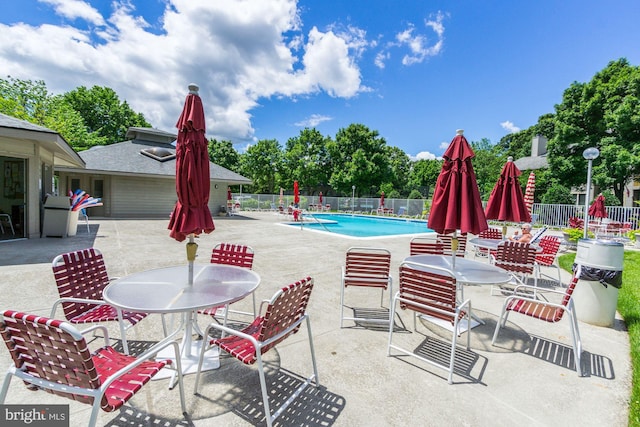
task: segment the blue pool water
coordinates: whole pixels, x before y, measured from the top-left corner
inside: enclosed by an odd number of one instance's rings
[[[427,227],[426,221],[409,219],[343,214],[305,214],[305,219],[302,225],[303,229],[308,229],[339,234],[354,237],[373,237],[418,234],[434,232]],[[289,225],[301,227],[301,223],[294,223]]]

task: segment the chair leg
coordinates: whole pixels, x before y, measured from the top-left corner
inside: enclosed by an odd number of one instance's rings
[[[313,342],[313,338],[310,321],[310,318],[307,314],[306,320],[306,324],[308,333],[308,337],[312,362],[313,369],[316,386],[320,385],[318,373],[317,369],[317,365],[314,346]]]
[[[391,354],[392,338],[394,326],[393,322],[390,322],[389,329],[389,334],[387,352],[387,356],[390,356]],[[390,307],[390,315],[393,320],[395,318],[395,314],[398,295],[396,295],[393,300],[393,302],[391,306]],[[415,312],[414,314],[414,329],[415,327]]]
[[[124,353],[129,356],[129,352],[128,345],[126,335],[126,329],[123,318],[122,311],[123,310],[117,309],[118,321],[120,329],[121,337]]]
[[[341,306],[340,323],[340,328],[343,328],[344,314],[344,297],[345,289],[344,282],[342,282],[341,285],[341,297],[340,302]]]
[[[272,427],[273,418],[272,420],[270,407],[268,397],[268,393],[266,385],[266,380],[264,372],[264,368],[260,352],[258,349],[256,352],[257,356],[257,360],[258,370],[261,387],[262,394],[263,398],[263,404],[266,422],[268,427]]]
[[[13,375],[11,372],[7,372],[5,376],[5,378],[3,382],[2,388],[0,391],[0,404],[4,404],[8,389]]]
[[[567,310],[571,320],[570,326],[571,324],[572,341],[573,345],[574,355],[576,366],[576,370],[579,376],[582,376],[582,372],[581,359],[582,348],[579,331],[577,318],[573,307]]]

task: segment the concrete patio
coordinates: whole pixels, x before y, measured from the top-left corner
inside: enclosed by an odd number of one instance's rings
[[[356,327],[349,321],[345,329],[339,329],[340,279],[345,251],[352,246],[383,246],[392,252],[392,270],[395,287],[399,263],[409,254],[409,236],[359,240],[282,226],[283,215],[265,212],[242,212],[239,216],[215,218],[216,231],[199,239],[198,263],[208,263],[211,248],[220,241],[251,245],[256,252],[254,269],[263,279],[256,293],[258,301],[270,297],[279,288],[305,276],[313,276],[315,283],[309,306],[321,387],[310,387],[275,423],[280,426],[402,426],[407,425],[530,426],[557,425],[626,426],[631,378],[628,336],[620,319],[609,329],[580,322],[585,376],[580,379],[574,369],[568,318],[554,325],[512,313],[494,348],[490,342],[504,297],[489,295],[489,287],[466,286],[464,296],[471,299],[474,313],[487,323],[471,331],[471,351],[460,350],[453,385],[447,383],[446,372],[409,357],[387,356],[388,330]],[[57,294],[50,264],[56,254],[93,246],[103,251],[110,276],[117,277],[148,269],[186,263],[185,245],[169,238],[166,220],[91,220],[90,234],[82,224],[75,237],[34,239],[0,243],[1,309],[9,308],[48,316]],[[98,424],[108,426],[239,426],[264,425],[259,381],[255,369],[223,357],[220,369],[204,374],[199,396],[193,395],[195,375],[185,376],[188,417],[182,417],[177,389],[167,390],[167,380],[152,381],[118,413],[100,413]],[[271,389],[277,402],[311,370],[305,330],[278,346],[267,355],[269,366],[268,381],[276,381],[280,389]],[[42,392],[29,392],[20,381],[13,379],[6,404],[70,404],[70,426],[86,425],[91,407]],[[427,322],[418,326],[419,333],[413,332],[409,313],[400,311],[396,326],[409,329],[398,333],[397,339],[418,350],[450,339],[450,334]],[[162,337],[160,318],[151,314],[127,334],[134,353]],[[361,307],[379,306],[379,293],[348,289],[348,302]],[[0,371],[5,372],[11,361],[4,345],[0,351]],[[108,328],[115,343],[119,337],[116,324]],[[569,274],[563,271],[563,281],[568,284]],[[249,301],[241,301],[239,306],[249,308]],[[473,258],[470,247],[466,257]]]

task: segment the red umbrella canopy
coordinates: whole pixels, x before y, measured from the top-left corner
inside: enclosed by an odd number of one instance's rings
[[[428,223],[428,227],[443,235],[460,230],[462,234],[469,232],[477,234],[489,228],[487,223],[482,204],[476,179],[471,160],[475,155],[464,136],[462,130],[458,130],[456,135],[443,155],[444,160],[441,172],[437,179]]]
[[[299,192],[299,187],[297,179],[296,181],[294,181],[293,189],[294,193],[294,204],[297,205],[298,205],[300,201]]]
[[[232,200],[232,192],[230,188],[231,187],[228,187],[227,194],[227,200],[230,201]]]
[[[323,196],[322,192],[319,192],[319,204],[322,204],[323,202]]]
[[[487,219],[492,219],[501,221],[518,222],[531,222],[531,217],[530,212],[526,206],[523,193],[517,178],[522,174],[513,161],[513,157],[509,157],[503,168],[499,178],[493,189],[488,201],[485,212]]]
[[[176,146],[176,191],[178,200],[173,210],[168,228],[171,230],[170,236],[178,241],[183,241],[190,234],[211,233],[215,228],[208,205],[210,186],[210,180],[209,159],[207,149],[207,141],[205,135],[205,118],[202,102],[198,94],[198,86],[192,84],[188,86],[190,91],[186,98],[182,113],[176,125],[178,129],[178,136]]]
[[[588,211],[588,215],[598,218],[607,218],[607,213],[605,205],[605,200],[603,195],[599,194],[594,201],[590,207]]]
[[[532,171],[529,176],[526,187],[524,197],[525,205],[531,215],[534,202],[535,184],[535,173]]]
[[[381,192],[380,203],[380,207],[384,207],[384,203],[385,197],[384,191]]]

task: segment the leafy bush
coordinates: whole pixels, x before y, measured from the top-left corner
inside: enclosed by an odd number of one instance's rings
[[[571,204],[575,203],[575,196],[571,194],[571,190],[563,185],[558,183],[553,183],[549,188],[541,197],[541,202],[544,204]]]
[[[601,192],[605,200],[605,205],[608,206],[622,206],[622,205],[620,201],[617,197],[612,190],[608,189]]]
[[[577,243],[579,239],[583,238],[584,232],[584,230],[580,228],[567,228],[562,230],[566,235],[568,241],[572,243]],[[593,238],[594,234],[590,231],[589,230],[587,235],[589,238]]]
[[[422,199],[423,197],[423,195],[417,190],[415,189],[411,191],[408,197],[410,199]]]

